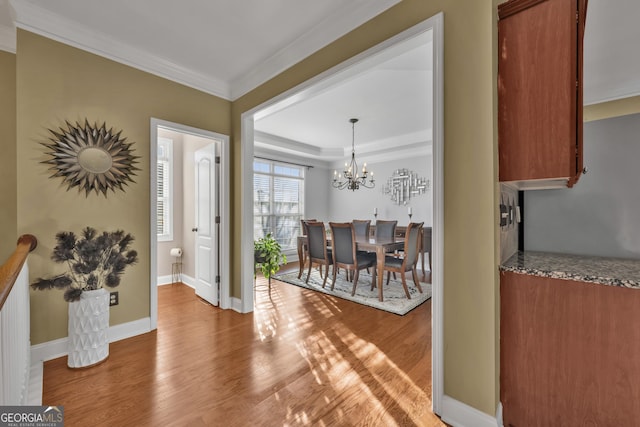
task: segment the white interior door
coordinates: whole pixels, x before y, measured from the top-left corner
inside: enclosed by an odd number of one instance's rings
[[[219,224],[215,223],[218,212],[218,202],[216,148],[217,143],[213,143],[195,152],[196,195],[195,199],[196,207],[196,225],[193,230],[196,234],[196,257],[195,264],[196,294],[213,305],[218,305],[219,298],[217,277],[219,277],[218,254]]]

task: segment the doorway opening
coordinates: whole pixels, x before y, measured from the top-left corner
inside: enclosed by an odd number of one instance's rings
[[[156,329],[158,312],[157,286],[173,283],[178,276],[180,281],[194,288],[199,296],[222,309],[230,308],[229,281],[229,189],[229,137],[221,134],[152,118],[150,132],[150,311],[151,329]]]
[[[444,190],[443,156],[444,150],[443,59],[444,45],[443,14],[440,13],[333,68],[286,92],[242,114],[241,127],[242,150],[241,155],[241,185],[242,191],[241,210],[242,220],[241,263],[241,312],[249,312],[253,310],[253,190],[254,122],[258,119],[302,99],[307,99],[316,95],[341,78],[346,78],[356,71],[363,60],[380,54],[390,47],[431,31],[433,46],[431,56],[433,63],[432,93],[433,105],[432,111],[424,114],[431,114],[432,128],[432,201],[433,205],[432,242],[432,369],[432,409],[437,414],[441,413],[444,392],[443,377],[443,278]]]

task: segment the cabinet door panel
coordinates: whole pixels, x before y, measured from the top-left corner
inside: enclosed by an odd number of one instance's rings
[[[576,174],[576,163],[578,75],[578,29],[576,21],[577,0],[546,0],[500,19],[498,39],[499,57],[498,96],[499,171],[500,181],[536,180],[558,178],[573,179]]]
[[[504,426],[637,426],[640,419],[640,357],[640,309],[640,290],[505,272],[500,273],[500,398],[503,405]]]

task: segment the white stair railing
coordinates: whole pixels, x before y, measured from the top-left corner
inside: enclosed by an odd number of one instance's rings
[[[29,382],[30,358],[30,331],[28,277],[28,268],[26,262],[17,279],[14,287],[0,312],[0,355],[2,362],[2,367],[0,375],[0,383],[2,387],[0,394],[0,405],[27,405],[27,389]]]
[[[30,313],[28,271],[26,260],[29,251],[33,250],[37,242],[33,236],[25,235],[19,239],[17,249],[7,262],[0,267],[0,406],[11,405],[27,405],[30,365]]]

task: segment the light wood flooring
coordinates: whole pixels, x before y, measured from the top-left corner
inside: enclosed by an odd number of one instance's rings
[[[64,405],[65,426],[420,426],[446,426],[431,410],[431,301],[426,302],[406,315],[399,316],[276,281],[268,292],[267,281],[259,277],[255,292],[255,312],[243,315],[230,310],[221,310],[200,300],[191,288],[180,284],[159,287],[159,315],[157,331],[112,343],[108,360],[95,367],[77,370],[66,368],[66,357],[46,362],[44,366],[43,405]]]

